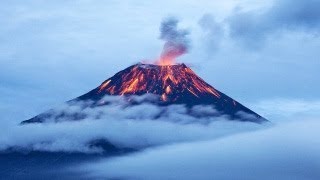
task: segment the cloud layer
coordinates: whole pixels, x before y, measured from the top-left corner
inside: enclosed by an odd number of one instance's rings
[[[319,170],[320,164],[320,157],[319,153],[320,147],[319,132],[320,124],[319,119],[299,119],[301,120],[283,124],[266,130],[252,132],[231,136],[225,138],[200,142],[184,143],[158,148],[151,148],[143,152],[128,156],[109,159],[82,165],[80,172],[87,172],[88,177],[100,178],[147,179],[249,179],[283,179],[287,180],[296,179],[318,179],[320,176]],[[78,171],[80,167],[76,166],[74,170]]]
[[[208,37],[222,36],[221,30],[221,26],[225,25],[228,27],[230,38],[233,40],[238,40],[251,49],[255,49],[264,46],[266,40],[270,39],[271,42],[288,33],[297,32],[303,32],[316,35],[319,35],[320,23],[320,14],[319,10],[320,6],[320,1],[316,0],[305,0],[307,1],[299,0],[295,1],[287,0],[280,0],[278,1],[273,1],[271,7],[262,7],[257,9],[251,10],[242,9],[241,7],[235,8],[234,12],[221,23],[217,24],[214,20],[210,20],[208,25],[203,27],[207,30],[209,25],[211,32],[215,32],[215,34],[210,34]],[[205,15],[200,21],[200,23],[207,19],[208,22],[208,15]],[[213,39],[213,41],[219,41],[219,39]]]
[[[92,142],[103,139],[120,149],[121,148],[140,149],[152,146],[156,146],[180,142],[213,139],[236,133],[255,130],[267,127],[268,124],[262,125],[254,123],[233,121],[228,120],[226,117],[218,117],[214,118],[206,117],[194,117],[187,114],[187,109],[181,105],[174,105],[166,107],[161,107],[147,103],[143,103],[135,106],[128,106],[127,102],[121,97],[106,97],[102,100],[110,105],[92,108],[89,106],[90,102],[80,102],[64,105],[49,111],[53,116],[42,123],[32,123],[28,124],[11,126],[0,133],[0,150],[15,149],[25,150],[77,152],[92,153],[103,152],[103,149],[92,146]],[[216,113],[216,110],[209,106],[195,106],[191,111],[195,114],[209,114]],[[86,118],[84,120],[72,121],[70,117],[79,112]],[[142,101],[141,97],[135,97],[137,102]],[[160,112],[162,117],[155,118]],[[62,112],[65,116],[59,116]],[[150,98],[149,96],[144,98]]]

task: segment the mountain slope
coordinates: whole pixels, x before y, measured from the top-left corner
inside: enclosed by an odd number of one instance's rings
[[[73,100],[69,101],[69,103],[82,101],[88,101],[97,102],[93,105],[99,106],[108,105],[102,101],[103,97],[108,96],[120,96],[129,97],[133,95],[139,96],[147,94],[154,94],[157,98],[152,103],[161,106],[166,106],[174,104],[182,104],[189,108],[191,108],[197,105],[206,105],[213,106],[219,113],[213,116],[224,116],[232,120],[248,121],[260,123],[266,121],[268,121],[235,100],[222,93],[211,86],[194,73],[191,69],[184,64],[170,65],[160,66],[162,65],[140,64],[133,65],[119,72],[110,78],[104,81],[101,85],[89,92]],[[54,118],[52,114],[49,111],[34,117],[22,123],[41,122],[48,118]],[[81,113],[75,113],[70,116],[70,119],[82,119]],[[67,116],[64,114],[59,114],[58,117]]]

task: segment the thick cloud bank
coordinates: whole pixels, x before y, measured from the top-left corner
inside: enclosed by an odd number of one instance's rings
[[[253,123],[232,121],[228,120],[224,117],[211,118],[207,117],[198,117],[190,116],[184,106],[180,105],[174,105],[166,107],[161,107],[147,103],[143,103],[133,106],[128,106],[128,102],[119,97],[105,97],[102,101],[110,105],[91,108],[92,102],[71,103],[73,105],[64,105],[49,111],[52,114],[56,114],[42,123],[32,123],[21,125],[12,126],[0,132],[0,150],[17,149],[27,150],[76,152],[93,153],[102,152],[102,149],[92,146],[92,142],[103,139],[115,146],[119,148],[128,148],[137,149],[181,142],[203,140],[216,138],[245,131],[250,131],[268,126]],[[194,115],[212,114],[217,113],[215,109],[209,106],[196,106],[191,110]],[[80,112],[79,116],[84,116],[84,120],[70,120],[71,117]],[[139,102],[151,97],[134,97],[134,102]],[[162,117],[155,118],[160,112]],[[61,112],[64,116],[60,116]]]
[[[272,1],[272,5],[269,7],[263,7],[259,9],[251,10],[247,10],[240,7],[235,8],[233,13],[231,14],[220,23],[216,22],[215,19],[207,14],[202,17],[199,22],[204,31],[207,35],[207,38],[211,41],[210,45],[214,50],[217,44],[219,44],[224,34],[223,26],[225,25],[229,35],[232,40],[237,40],[252,49],[261,48],[265,43],[265,41],[270,39],[271,42],[275,42],[280,37],[293,32],[303,32],[307,34],[311,34],[315,36],[319,36],[320,22],[320,0],[298,0],[294,1],[290,0],[279,0],[277,1]]]
[[[81,171],[88,172],[88,176],[96,178],[100,177],[126,179],[248,179],[315,179],[319,179],[320,175],[320,144],[319,133],[320,123],[318,119],[314,120],[309,120],[301,119],[301,120],[289,123],[282,124],[269,129],[230,136],[222,139],[199,142],[183,143],[154,149],[150,149],[133,155],[110,159],[83,165]]]
[[[262,43],[264,40],[272,35],[280,32],[281,33],[288,31],[304,31],[310,33],[319,34],[320,20],[320,1],[316,0],[308,0],[304,1],[300,0],[296,1],[284,0],[275,1],[273,5],[270,9],[260,11],[246,12],[235,12],[228,20],[230,28],[230,33],[232,37],[240,40],[251,46],[257,46]]]

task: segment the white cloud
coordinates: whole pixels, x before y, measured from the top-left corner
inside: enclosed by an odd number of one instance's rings
[[[320,123],[319,119],[310,120],[306,119],[301,119],[292,123],[282,124],[269,129],[259,131],[240,134],[216,140],[212,140],[201,142],[182,143],[158,148],[151,148],[139,153],[127,156],[97,161],[91,163],[85,164],[80,167],[81,172],[86,172],[89,177],[99,178],[150,179],[255,179],[318,179],[320,176],[319,167],[320,169],[320,143],[319,134]],[[79,166],[74,166],[73,170],[79,171]]]
[[[73,102],[71,106],[66,104],[48,111],[51,116],[42,123],[33,123],[21,125],[12,125],[0,132],[0,150],[4,150],[12,148],[26,150],[79,152],[90,153],[100,152],[103,150],[91,145],[93,141],[102,139],[106,140],[118,148],[127,148],[138,149],[180,142],[193,141],[218,138],[232,134],[268,127],[269,123],[263,125],[249,122],[232,121],[222,117],[201,117],[188,115],[185,107],[181,105],[164,106],[158,106],[147,103],[143,103],[139,105],[129,106],[123,97],[105,97],[102,101],[111,103],[109,105],[92,108],[88,107],[92,102]],[[197,106],[192,109],[193,114],[209,115],[217,111],[210,106]],[[84,120],[75,120],[69,119],[76,114],[85,117]],[[140,102],[142,97],[132,97]],[[150,99],[147,95],[145,98]]]
[[[315,100],[295,99],[275,98],[277,99],[271,99],[256,101],[258,102],[249,103],[253,110],[260,113],[264,116],[269,118],[271,120],[292,121],[292,119],[311,117],[318,117],[320,114],[320,101],[316,99]]]

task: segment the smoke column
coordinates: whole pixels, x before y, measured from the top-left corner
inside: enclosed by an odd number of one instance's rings
[[[189,31],[185,29],[178,29],[178,25],[179,21],[177,18],[171,17],[163,20],[160,27],[160,39],[165,41],[165,43],[162,51],[161,56],[157,63],[158,64],[163,65],[167,65],[174,64],[174,62],[177,57],[182,55],[188,52],[189,46],[189,38],[188,40]]]

